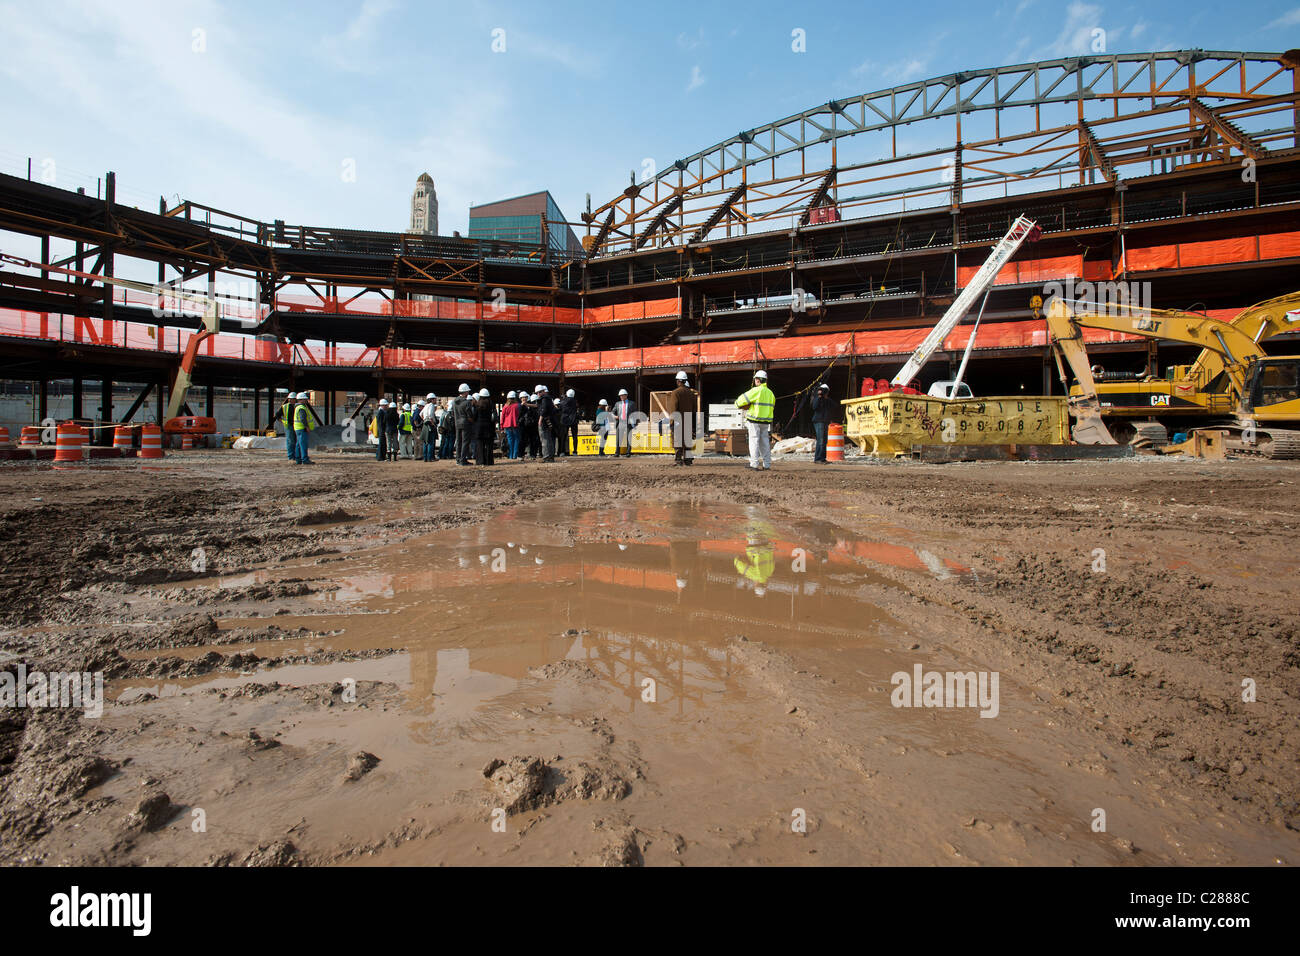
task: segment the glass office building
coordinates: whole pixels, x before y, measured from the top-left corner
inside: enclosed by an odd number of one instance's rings
[[[580,252],[582,247],[574,232],[567,224],[566,218],[547,190],[510,199],[470,207],[468,232],[469,238],[487,238],[526,243],[548,243],[552,249],[571,252]]]

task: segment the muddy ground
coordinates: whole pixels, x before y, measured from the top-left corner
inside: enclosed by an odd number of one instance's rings
[[[0,708],[0,862],[8,864],[1083,864],[1270,864],[1300,861],[1300,619],[1295,604],[1298,464],[1141,459],[1107,463],[783,464],[757,475],[733,461],[701,460],[688,470],[657,458],[469,468],[323,452],[309,469],[268,451],[174,453],[160,467],[118,462],[56,470],[47,463],[0,466],[0,669],[103,672],[107,702],[98,719],[71,708]],[[894,707],[895,675],[926,671],[998,674],[996,716],[985,706]]]

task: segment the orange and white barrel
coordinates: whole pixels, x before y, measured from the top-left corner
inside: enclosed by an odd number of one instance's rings
[[[160,459],[164,457],[162,441],[162,430],[156,425],[150,425],[146,424],[141,427],[141,444],[138,457],[142,459]]]
[[[8,446],[11,440],[9,430],[6,426],[0,426],[0,446]]]
[[[81,426],[71,423],[65,423],[57,425],[54,462],[75,462],[82,461],[84,457],[84,449],[87,439],[87,430]]]
[[[834,423],[828,425],[827,450],[826,456],[828,461],[844,461],[844,429],[842,425]]]
[[[188,434],[180,435],[180,448],[183,450],[192,450],[195,446],[195,440],[193,436]]]
[[[132,426],[117,426],[114,430],[113,448],[121,450],[130,450],[133,446],[133,430]]]
[[[24,426],[21,431],[20,440],[20,447],[36,447],[40,445],[40,434],[41,430],[39,426]]]

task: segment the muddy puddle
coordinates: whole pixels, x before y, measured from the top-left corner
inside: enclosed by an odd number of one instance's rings
[[[969,568],[913,544],[847,537],[839,527],[759,510],[667,501],[620,508],[575,508],[556,503],[506,509],[480,525],[444,530],[390,546],[366,547],[382,536],[362,532],[360,548],[345,555],[187,583],[188,587],[239,589],[288,580],[312,584],[312,593],[289,603],[273,619],[281,629],[308,628],[313,638],[214,645],[223,654],[283,655],[401,650],[382,666],[335,663],[218,674],[147,685],[120,681],[109,688],[127,699],[143,689],[156,694],[227,688],[269,679],[298,685],[354,678],[391,681],[402,686],[415,713],[464,716],[518,689],[534,669],[559,661],[580,661],[633,709],[641,703],[645,678],[655,681],[657,700],[681,713],[736,690],[727,644],[738,635],[784,649],[845,650],[867,655],[899,644],[906,629],[873,601],[877,593],[901,589],[872,568],[879,564],[947,580],[970,576]],[[170,650],[180,659],[197,659],[215,649],[213,644]],[[222,630],[265,624],[264,617],[226,617]],[[153,652],[134,651],[123,655],[143,660]],[[359,530],[378,519],[368,516],[356,521]]]

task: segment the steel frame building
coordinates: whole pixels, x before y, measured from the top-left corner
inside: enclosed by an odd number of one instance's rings
[[[39,238],[43,268],[0,268],[0,378],[140,381],[156,388],[159,405],[195,316],[95,282],[116,272],[121,258],[147,262],[161,285],[237,279],[248,291],[225,301],[250,317],[222,321],[229,338],[201,355],[195,382],[206,385],[424,392],[470,379],[505,389],[539,380],[591,380],[590,388],[653,387],[683,366],[726,390],[757,364],[793,369],[780,393],[793,392],[827,370],[837,392],[854,395],[860,375],[882,376],[897,366],[1018,214],[1038,220],[1044,237],[991,292],[971,365],[976,390],[1049,389],[1045,341],[1036,333],[1031,301],[1049,281],[1139,283],[1153,306],[1195,308],[1221,315],[1296,288],[1300,233],[1300,54],[1185,51],[1072,58],[953,74],[827,104],[735,136],[669,166],[583,215],[585,255],[524,243],[313,227],[255,220],[188,201],[147,212],[116,202],[113,174],[99,197],[0,175],[0,229]],[[1113,336],[1090,346],[1125,365],[1155,365],[1158,353],[1146,343]],[[940,376],[966,339],[962,329],[933,370]]]

